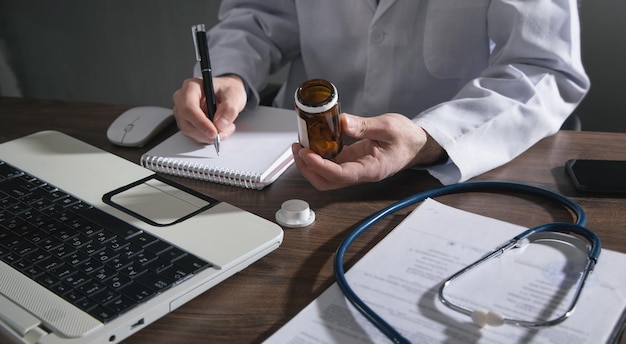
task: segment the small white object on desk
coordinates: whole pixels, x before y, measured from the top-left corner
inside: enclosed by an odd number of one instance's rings
[[[140,147],[144,145],[158,133],[174,121],[172,109],[154,106],[140,106],[129,109],[118,116],[109,127],[107,131],[107,138],[113,143],[120,146],[133,147]]]
[[[281,226],[293,228],[298,228],[307,226],[313,223],[315,219],[315,214],[313,210],[311,210],[307,202],[302,200],[292,199],[282,203],[281,208],[276,213],[276,220]]]

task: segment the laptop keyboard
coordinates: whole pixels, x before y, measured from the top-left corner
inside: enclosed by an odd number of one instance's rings
[[[52,185],[0,160],[0,259],[82,310],[105,323],[143,302],[179,283],[211,265],[207,262],[92,206]]]

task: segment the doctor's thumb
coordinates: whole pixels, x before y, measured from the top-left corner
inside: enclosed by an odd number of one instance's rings
[[[346,113],[341,113],[341,123],[342,129],[344,134],[350,137],[358,139],[364,138],[368,130],[367,118],[362,117],[353,115]]]

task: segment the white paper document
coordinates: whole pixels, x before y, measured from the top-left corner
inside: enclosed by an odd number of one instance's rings
[[[626,255],[604,249],[583,290],[573,315],[558,325],[533,329],[506,325],[480,328],[467,316],[449,309],[440,302],[437,293],[442,281],[526,229],[519,226],[459,210],[429,199],[424,202],[347,272],[347,280],[359,297],[412,343],[544,343],[548,344],[603,343],[616,341],[621,331],[626,303]],[[472,309],[493,310],[507,317],[521,320],[552,319],[562,314],[570,303],[574,288],[569,284],[578,277],[585,261],[585,254],[575,246],[584,242],[574,240],[569,244],[548,239],[510,251],[452,284],[445,294],[455,302]],[[364,318],[345,298],[335,283],[268,339],[266,343],[314,344],[334,343],[389,343],[388,339]]]

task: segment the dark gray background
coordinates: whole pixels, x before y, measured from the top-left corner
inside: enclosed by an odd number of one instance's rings
[[[193,24],[204,23],[210,26],[217,22],[218,0],[131,0],[88,1],[74,0],[24,0],[18,1],[0,0],[0,95],[38,98],[116,103],[120,104],[172,106],[171,95],[192,72],[194,54],[190,28]],[[582,120],[583,130],[626,132],[626,40],[623,36],[626,32],[626,0],[584,0],[581,9],[583,62],[592,82],[591,91],[576,112]],[[279,81],[282,73],[274,77]]]

